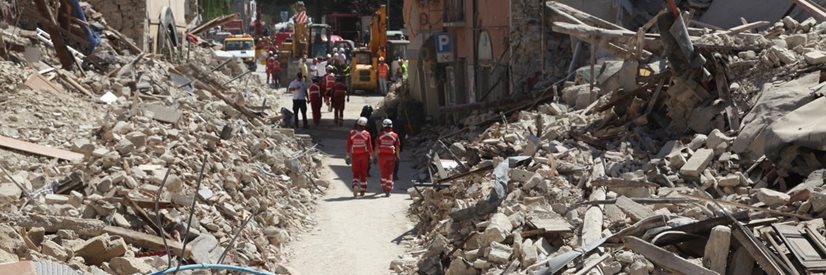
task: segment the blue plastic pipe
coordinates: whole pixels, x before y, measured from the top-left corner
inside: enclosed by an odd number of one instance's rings
[[[273,273],[262,271],[255,270],[251,268],[247,267],[231,265],[221,264],[192,264],[190,265],[184,265],[179,268],[173,267],[166,270],[153,273],[150,275],[161,275],[174,273],[176,270],[181,271],[187,270],[206,269],[229,270],[258,275],[274,275]]]

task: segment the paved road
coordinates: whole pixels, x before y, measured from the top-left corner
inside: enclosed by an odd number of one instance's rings
[[[308,129],[298,129],[296,133],[305,133],[311,135],[327,156],[323,176],[330,181],[330,186],[325,195],[319,202],[315,216],[318,223],[312,230],[301,235],[289,245],[291,256],[289,265],[303,274],[393,274],[389,267],[390,262],[405,252],[401,240],[413,227],[406,214],[411,200],[405,191],[411,186],[410,181],[412,174],[409,163],[410,157],[403,153],[399,174],[400,180],[396,182],[392,195],[388,198],[383,195],[379,186],[379,173],[376,166],[372,167],[366,197],[354,199],[351,191],[352,175],[350,168],[344,161],[344,149],[345,139],[351,126],[357,118],[363,105],[370,104],[375,106],[382,98],[378,97],[352,96],[345,110],[345,127],[333,127],[332,113],[323,108],[321,126]],[[280,105],[291,109],[291,96],[281,89],[279,99]]]

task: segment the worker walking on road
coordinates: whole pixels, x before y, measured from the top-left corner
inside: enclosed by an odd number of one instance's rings
[[[378,163],[380,171],[382,189],[386,197],[390,197],[390,193],[393,189],[394,173],[395,165],[399,158],[400,146],[400,140],[398,135],[393,130],[393,122],[389,119],[384,119],[382,123],[383,130],[378,136],[376,140]]]
[[[387,79],[388,75],[389,68],[387,64],[385,63],[384,58],[380,57],[379,59],[379,63],[377,71],[378,73],[377,75],[378,79],[379,89],[382,95],[387,95],[388,91],[387,85],[388,81]]]
[[[312,83],[309,87],[309,97],[313,123],[314,126],[319,126],[321,117],[322,99],[320,86],[316,83]]]
[[[293,93],[293,112],[295,115],[295,127],[298,128],[298,117],[300,112],[303,118],[303,122],[304,128],[308,128],[308,121],[306,116],[307,106],[307,98],[308,100],[307,87],[303,81],[304,77],[301,73],[298,73],[295,80],[290,83],[287,90]]]
[[[360,117],[357,121],[356,128],[350,131],[346,144],[346,151],[345,160],[348,165],[351,165],[353,176],[353,182],[352,184],[354,197],[363,196],[367,188],[367,169],[373,149],[371,135],[366,129],[368,119],[364,117]]]
[[[339,126],[343,126],[343,114],[347,92],[346,85],[341,82],[336,82],[333,88],[333,92],[332,103],[334,114],[334,121],[335,125]]]
[[[267,59],[267,65],[266,69],[267,77],[267,84],[271,87],[276,87],[277,89],[279,83],[278,78],[278,73],[280,72],[281,68],[280,62],[277,60],[277,56],[271,50]]]
[[[334,69],[332,65],[328,65],[326,69],[327,69],[327,74],[323,78],[323,83],[322,88],[324,92],[324,101],[328,107],[328,112],[332,111],[333,107],[331,103],[331,99],[333,94],[333,89],[336,82],[336,78],[334,72],[333,74]]]

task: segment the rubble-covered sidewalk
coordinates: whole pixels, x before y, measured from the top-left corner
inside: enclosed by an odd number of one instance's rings
[[[212,49],[194,45],[181,52],[142,53],[130,40],[105,25],[107,20],[85,3],[81,4],[90,24],[103,27],[96,49],[83,57],[69,56],[79,62],[69,70],[60,64],[67,60],[58,57],[50,39],[41,32],[17,28],[4,22],[0,23],[0,164],[0,263],[0,273],[47,268],[69,272],[60,274],[146,274],[181,265],[223,263],[288,274],[282,247],[293,234],[308,227],[314,202],[328,183],[319,179],[317,167],[323,162],[309,138],[279,127],[280,118],[275,93],[254,75],[234,62],[215,59]]]
[[[779,22],[754,22],[726,30],[686,28],[686,14],[672,8],[663,10],[639,30],[629,30],[551,0],[545,4],[553,18],[552,29],[579,39],[617,58],[593,60],[594,64],[577,70],[577,79],[544,89],[516,108],[496,113],[481,111],[465,119],[462,127],[436,128],[412,141],[422,159],[420,182],[408,192],[414,201],[409,211],[419,219],[419,249],[393,263],[398,272],[425,274],[732,274],[807,274],[825,271],[826,247],[824,216],[826,197],[824,188],[823,105],[826,24],[811,19],[800,22],[788,17]]]

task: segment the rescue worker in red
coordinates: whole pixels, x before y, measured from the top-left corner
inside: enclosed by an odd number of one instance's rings
[[[378,135],[376,142],[378,161],[381,179],[381,186],[386,197],[390,197],[390,193],[393,189],[394,169],[400,153],[400,140],[398,135],[393,130],[393,122],[389,119],[384,119],[382,123],[383,130]]]
[[[343,114],[347,92],[346,85],[341,82],[337,82],[333,87],[332,103],[334,114],[334,121],[335,125],[339,126],[343,126]]]
[[[366,129],[368,119],[364,117],[360,117],[357,121],[356,128],[350,131],[346,144],[346,151],[345,160],[348,165],[351,165],[353,176],[353,182],[352,184],[354,197],[364,196],[367,188],[367,170],[373,150],[371,135]]]
[[[331,98],[333,94],[333,91],[336,80],[335,74],[333,72],[334,68],[330,64],[326,68],[327,74],[323,78],[323,82],[322,89],[325,103],[328,107],[328,112],[332,111],[333,106],[331,104]]]
[[[278,79],[277,75],[281,68],[280,62],[278,61],[276,56],[273,51],[270,51],[267,60],[267,70],[266,68],[267,76],[267,84],[271,86],[278,85]]]
[[[312,115],[313,125],[316,126],[320,125],[321,116],[322,100],[321,89],[318,84],[314,82],[309,86],[308,90]]]

